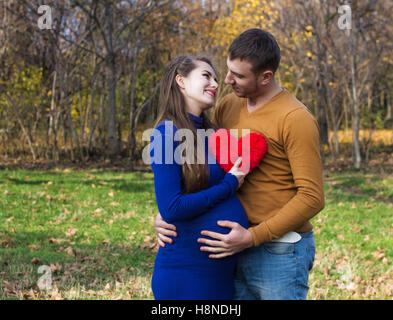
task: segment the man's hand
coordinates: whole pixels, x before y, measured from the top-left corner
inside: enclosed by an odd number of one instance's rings
[[[176,226],[171,224],[166,223],[162,218],[159,212],[158,212],[154,223],[155,227],[155,230],[158,238],[158,242],[161,247],[165,247],[165,243],[172,243],[173,241],[169,236],[177,237],[176,228]]]
[[[209,258],[223,258],[232,255],[241,251],[245,249],[253,246],[253,239],[250,231],[244,228],[239,224],[235,222],[229,221],[218,221],[218,225],[222,227],[226,227],[232,229],[228,234],[223,234],[204,230],[200,233],[205,236],[208,236],[218,240],[211,240],[204,238],[198,238],[198,242],[202,244],[206,244],[208,246],[202,246],[199,250],[214,253],[209,255]]]

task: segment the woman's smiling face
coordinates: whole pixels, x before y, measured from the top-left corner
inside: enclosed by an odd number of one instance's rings
[[[189,112],[194,113],[198,110],[203,111],[213,106],[215,101],[218,85],[214,69],[207,63],[203,61],[195,61],[196,68],[191,71],[186,78],[185,76],[178,75],[176,79],[179,86],[184,96]]]

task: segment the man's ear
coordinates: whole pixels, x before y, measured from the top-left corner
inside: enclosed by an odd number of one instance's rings
[[[264,86],[268,84],[272,81],[274,77],[274,73],[270,70],[266,70],[259,75],[258,79],[261,85],[265,85]]]
[[[177,74],[175,78],[176,81],[178,85],[181,89],[184,89],[185,87],[184,83],[184,79],[182,75],[178,74]]]

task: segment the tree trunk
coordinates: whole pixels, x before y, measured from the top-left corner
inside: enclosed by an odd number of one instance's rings
[[[32,138],[31,136],[24,125],[19,115],[18,109],[17,111],[15,107],[14,108],[15,115],[20,126],[28,142],[30,150],[32,154],[34,162],[36,159],[36,153],[32,142]]]
[[[56,111],[55,100],[56,92],[57,70],[57,65],[56,68],[54,72],[52,88],[51,104],[50,109],[49,125],[48,132],[48,149],[51,145],[52,147],[52,157],[56,163],[59,159],[57,140],[56,121]]]
[[[351,66],[350,64],[351,71],[352,99],[353,105],[352,120],[353,152],[354,150],[353,157],[354,165],[356,169],[360,169],[361,163],[361,154],[359,136],[359,123],[360,125],[359,116],[359,106],[357,88],[356,65],[354,47],[354,41],[353,30],[347,30],[350,34],[350,44]]]
[[[372,146],[373,127],[372,114],[372,92],[374,92],[370,89],[368,93],[368,97],[367,104],[368,111],[367,113],[369,125],[369,136],[367,142],[365,156],[365,164],[367,168],[370,158],[370,153]]]
[[[133,60],[133,64],[131,74],[131,88],[130,101],[129,124],[129,136],[128,140],[129,148],[129,155],[130,159],[133,159],[135,151],[136,144],[135,133],[135,118],[136,112],[135,100],[135,93],[136,77],[137,65],[138,49],[136,46],[134,49]]]
[[[391,95],[388,93],[384,93],[385,97],[384,98],[386,106],[386,118],[384,124],[386,129],[393,129],[393,105]]]
[[[76,145],[77,151],[80,151],[80,146],[78,136],[76,132],[71,114],[71,108],[68,97],[68,83],[67,74],[63,75],[63,72],[60,72],[59,75],[60,88],[61,92],[60,91],[61,96],[60,100],[64,107],[63,124],[63,128],[66,129],[64,125],[64,121],[67,121],[68,128],[70,135],[70,152],[72,162],[75,160],[74,150],[74,146],[73,139]]]
[[[323,49],[321,48],[322,44],[317,36],[317,50],[316,73],[317,79],[316,83],[317,101],[317,119],[320,129],[320,141],[321,145],[326,145],[329,143],[328,134],[328,125],[326,107],[326,95],[323,77],[322,63],[321,58],[323,54]]]
[[[105,105],[107,100],[106,96],[107,98],[106,92],[102,92],[100,97],[99,112],[99,117],[98,134],[100,146],[99,145],[100,150],[105,150],[106,142],[107,140],[106,135],[107,131],[105,129]]]
[[[326,99],[328,110],[329,110],[332,124],[333,132],[333,140],[334,144],[332,150],[334,157],[339,154],[338,132],[338,129],[337,116],[333,107],[329,82],[329,79],[326,77],[328,73],[325,65],[325,71],[326,69],[324,82],[326,93]]]
[[[105,3],[105,17],[107,33],[106,43],[107,47],[106,64],[106,70],[108,90],[108,125],[107,148],[107,154],[110,159],[115,158],[119,154],[120,150],[119,142],[117,134],[116,115],[116,79],[115,54],[113,50],[112,37],[112,23],[111,4],[108,0]]]

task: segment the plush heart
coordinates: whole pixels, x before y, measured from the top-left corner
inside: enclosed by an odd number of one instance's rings
[[[209,137],[209,152],[213,155],[220,166],[225,172],[229,172],[238,158],[238,157],[242,156],[242,161],[239,169],[247,173],[252,171],[260,162],[266,153],[267,151],[267,144],[266,140],[262,134],[252,133],[247,134],[238,140],[230,134],[230,131],[225,129],[219,129]]]

